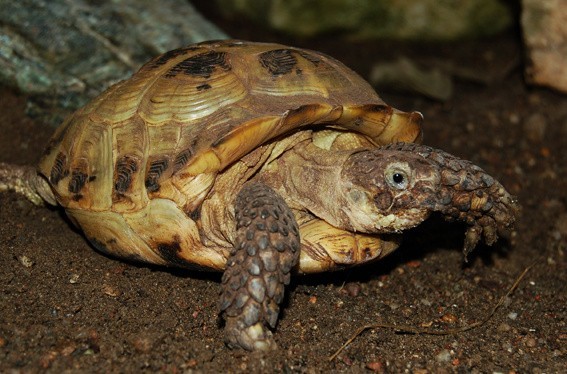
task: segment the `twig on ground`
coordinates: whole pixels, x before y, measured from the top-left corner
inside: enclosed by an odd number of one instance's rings
[[[502,296],[489,313],[484,318],[479,321],[463,326],[459,328],[443,330],[442,331],[416,327],[415,326],[383,323],[368,324],[359,328],[333,355],[329,357],[329,361],[333,361],[342,351],[360,335],[365,331],[369,329],[380,328],[388,328],[400,333],[402,333],[436,335],[451,335],[461,333],[481,326],[491,319],[496,312],[505,301],[507,297],[513,293],[527,273],[535,264],[535,262],[524,269],[522,273],[520,274],[504,296]]]

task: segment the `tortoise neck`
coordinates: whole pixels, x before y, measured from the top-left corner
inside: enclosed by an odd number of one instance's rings
[[[289,150],[271,164],[258,177],[265,183],[273,187],[285,200],[292,209],[309,212],[334,226],[346,229],[350,229],[348,218],[342,210],[344,196],[342,196],[338,187],[341,182],[341,174],[342,166],[353,151],[328,151],[320,148],[309,142],[304,142]]]

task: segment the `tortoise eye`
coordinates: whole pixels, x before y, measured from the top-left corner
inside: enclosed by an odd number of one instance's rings
[[[409,176],[408,172],[398,167],[390,167],[386,169],[385,176],[386,181],[388,185],[397,190],[404,190],[408,188],[410,180],[409,181]]]
[[[399,173],[395,173],[394,175],[393,173],[392,180],[397,184],[401,184],[405,179],[403,174]]]

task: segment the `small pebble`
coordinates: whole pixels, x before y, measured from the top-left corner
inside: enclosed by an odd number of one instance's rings
[[[132,342],[133,345],[135,349],[139,352],[144,353],[148,353],[152,350],[153,342],[147,337],[136,337]]]
[[[349,296],[354,297],[358,296],[360,292],[361,288],[361,285],[358,283],[347,283],[344,287],[344,289]]]
[[[454,314],[450,313],[446,313],[440,318],[442,322],[453,324],[457,322],[458,318]]]
[[[371,361],[366,364],[366,368],[372,371],[373,372],[381,373],[385,371],[384,365],[382,362],[378,361]]]
[[[511,312],[507,315],[508,317],[508,318],[512,320],[516,320],[516,319],[518,315],[519,314],[515,312]]]
[[[348,366],[352,366],[353,364],[353,363],[352,359],[348,356],[347,357],[346,355],[342,357],[342,359],[343,363],[344,363]]]
[[[501,323],[498,327],[498,331],[503,332],[507,332],[511,330],[511,326],[505,323]]]
[[[424,322],[420,323],[420,327],[424,328],[428,328],[432,326],[433,325],[433,321],[426,321],[428,322]]]
[[[526,346],[532,348],[536,347],[537,343],[536,339],[535,339],[532,337],[531,337],[527,339],[525,343]]]
[[[405,317],[409,317],[413,315],[415,311],[410,307],[407,306],[400,309],[400,313]]]
[[[389,306],[391,310],[397,310],[400,306],[400,305],[395,303],[391,303],[387,305]]]
[[[417,268],[421,266],[421,262],[417,260],[413,260],[415,261],[410,261],[406,263],[407,266],[411,268]]]
[[[516,113],[510,113],[509,118],[510,123],[516,125],[520,123],[520,116]]]
[[[451,354],[449,350],[444,349],[439,353],[436,356],[436,360],[439,362],[449,362],[451,359]]]
[[[20,256],[18,256],[18,259],[21,264],[25,267],[27,268],[31,268],[34,264],[34,262],[28,257],[24,255]]]
[[[77,347],[72,343],[66,346],[60,351],[61,355],[66,357],[71,355],[76,349]]]
[[[55,351],[49,351],[40,357],[39,362],[40,367],[44,369],[46,369],[50,367],[52,362],[55,360],[58,355],[59,354]]]
[[[114,297],[120,296],[121,292],[116,288],[112,286],[108,285],[103,285],[103,293],[109,296]]]
[[[74,284],[76,284],[77,283],[79,279],[79,275],[77,274],[72,274],[69,280],[69,283]]]
[[[196,367],[198,363],[196,359],[190,359],[185,363],[186,367],[191,369]]]
[[[538,112],[539,113],[535,113],[528,117],[524,123],[524,131],[526,138],[534,142],[539,142],[543,141],[545,136],[547,124],[547,120],[544,115]]]

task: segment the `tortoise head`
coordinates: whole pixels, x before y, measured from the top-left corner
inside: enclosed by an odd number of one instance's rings
[[[520,208],[517,202],[501,185],[480,168],[468,161],[462,160],[445,152],[421,145],[404,143],[398,143],[387,146],[353,153],[346,162],[341,172],[342,184],[346,190],[346,202],[345,212],[351,221],[352,228],[358,231],[379,233],[398,232],[415,226],[423,221],[433,212],[439,212],[448,220],[464,221],[468,226],[465,238],[464,253],[468,254],[482,237],[489,246],[496,241],[499,235],[507,232],[513,225]]]

